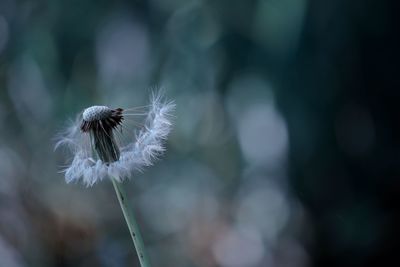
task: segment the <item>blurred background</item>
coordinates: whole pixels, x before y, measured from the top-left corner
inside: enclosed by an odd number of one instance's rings
[[[152,89],[163,87],[168,98],[176,101],[175,126],[167,144],[167,153],[155,166],[137,174],[125,185],[138,218],[153,266],[228,267],[384,266],[399,261],[400,146],[399,117],[399,5],[396,1],[348,0],[325,1],[311,0],[258,0],[240,1],[162,0],[136,1],[72,0],[0,0],[0,267],[47,266],[139,266],[118,202],[109,180],[88,188],[78,184],[66,184],[61,170],[72,156],[60,151],[53,152],[54,136],[64,128],[67,122],[86,107],[97,104],[123,108],[146,105]]]

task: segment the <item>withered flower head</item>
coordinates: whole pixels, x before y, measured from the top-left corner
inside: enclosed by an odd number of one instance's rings
[[[111,109],[105,106],[93,106],[84,110],[82,117],[82,122],[80,128],[83,132],[88,132],[91,136],[94,147],[99,157],[103,162],[108,163],[113,162],[118,160],[120,156],[120,151],[118,146],[114,137],[113,130],[117,128],[122,123],[123,117],[122,113],[123,109],[120,108],[116,109]]]

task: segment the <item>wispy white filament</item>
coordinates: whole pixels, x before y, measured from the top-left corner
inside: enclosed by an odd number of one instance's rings
[[[160,95],[154,95],[151,100],[151,104],[147,116],[144,127],[136,134],[132,133],[132,142],[121,148],[120,160],[107,164],[97,159],[93,154],[88,134],[82,133],[80,129],[80,124],[82,120],[82,113],[68,130],[61,136],[55,147],[66,146],[74,155],[71,163],[65,170],[65,178],[67,183],[78,181],[82,181],[86,186],[91,186],[97,182],[111,176],[120,181],[130,177],[133,171],[141,170],[145,167],[153,164],[154,160],[165,150],[163,144],[171,129],[171,123],[170,118],[175,105],[170,102],[163,102]]]

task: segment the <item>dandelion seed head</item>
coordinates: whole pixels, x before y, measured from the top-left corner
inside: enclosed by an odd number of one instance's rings
[[[73,156],[71,164],[64,170],[66,183],[81,181],[87,186],[91,186],[107,177],[112,177],[120,182],[130,177],[136,171],[142,171],[144,167],[153,165],[155,160],[165,151],[164,142],[167,138],[172,126],[171,117],[175,106],[173,102],[165,102],[160,94],[154,94],[151,99],[151,102],[147,111],[143,126],[138,129],[130,129],[126,132],[127,124],[122,127],[124,116],[133,116],[121,108],[112,109],[106,106],[92,106],[84,110],[81,116],[61,135],[60,135],[56,144],[56,148],[63,146],[69,149]],[[114,131],[120,125],[119,134],[127,135],[132,134],[132,136],[127,136],[130,141],[125,146],[115,139]],[[134,131],[138,134],[133,135]]]

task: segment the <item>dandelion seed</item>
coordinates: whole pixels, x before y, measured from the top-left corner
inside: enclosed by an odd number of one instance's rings
[[[150,106],[143,106],[148,109],[146,113],[142,112],[134,113],[132,108],[125,110],[121,108],[112,109],[106,106],[93,106],[84,110],[66,131],[60,137],[55,147],[66,146],[73,153],[73,159],[71,163],[65,170],[65,178],[67,183],[81,181],[87,186],[91,186],[97,182],[111,176],[120,182],[130,177],[134,171],[142,170],[146,166],[152,165],[165,149],[163,144],[169,133],[171,128],[171,114],[175,106],[172,102],[163,101],[161,95],[152,95]],[[143,127],[135,134],[134,130],[127,132],[124,122],[125,118],[136,116],[136,114],[142,114],[146,116]],[[117,141],[116,136],[120,136],[121,132],[124,140],[128,138],[130,142],[126,144]]]

